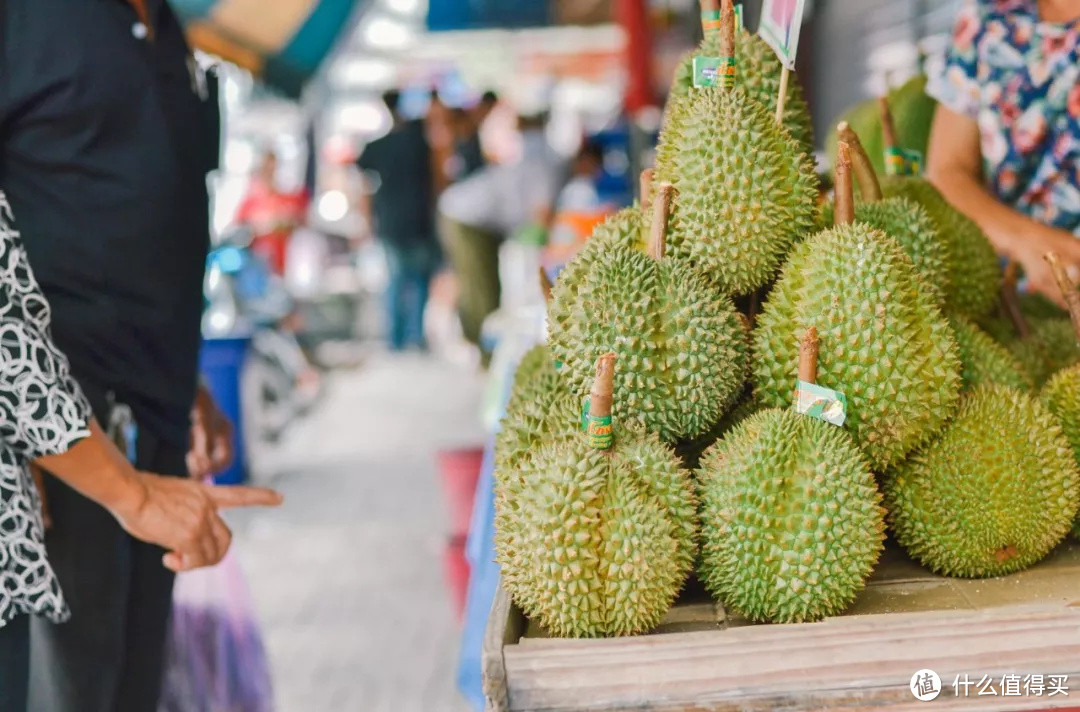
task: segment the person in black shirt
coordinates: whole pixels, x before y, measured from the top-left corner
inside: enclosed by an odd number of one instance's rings
[[[228,430],[206,391],[196,388],[203,278],[209,229],[206,175],[218,158],[216,105],[184,39],[183,28],[164,0],[0,0],[0,183],[16,216],[31,266],[52,309],[52,334],[101,424],[138,436],[128,440],[136,469],[180,476],[202,476],[229,460]],[[71,608],[72,620],[62,625],[33,620],[30,709],[36,712],[155,712],[159,696],[165,632],[171,605],[172,572],[162,566],[163,549],[135,540],[109,513],[54,477],[44,483],[54,525],[45,537],[48,556]]]
[[[411,346],[424,349],[423,316],[428,296],[429,284],[440,258],[434,227],[432,160],[423,122],[404,120],[398,111],[399,93],[391,90],[382,97],[394,121],[389,133],[367,145],[356,162],[365,175],[365,183],[374,189],[367,204],[363,209],[386,254],[389,273],[389,282],[386,295],[390,347],[397,352]]]

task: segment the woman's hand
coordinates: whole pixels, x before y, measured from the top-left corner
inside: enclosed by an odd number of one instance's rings
[[[1013,243],[1012,256],[1022,267],[1027,280],[1029,290],[1040,293],[1064,308],[1065,303],[1057,283],[1044,257],[1050,251],[1056,252],[1070,277],[1075,283],[1080,277],[1080,241],[1068,233],[1050,228],[1044,228],[1022,236]]]
[[[268,489],[247,487],[217,487],[188,479],[136,472],[130,490],[110,510],[124,529],[137,539],[162,546],[168,550],[163,559],[165,567],[177,572],[216,564],[223,558],[231,543],[231,533],[219,515],[219,509],[242,506],[277,506],[283,501],[279,494]]]

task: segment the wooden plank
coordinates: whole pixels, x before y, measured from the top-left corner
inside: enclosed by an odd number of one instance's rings
[[[490,612],[483,641],[481,658],[483,687],[486,700],[485,705],[486,712],[504,712],[508,711],[506,677],[504,659],[504,648],[518,643],[524,630],[525,620],[499,582]]]

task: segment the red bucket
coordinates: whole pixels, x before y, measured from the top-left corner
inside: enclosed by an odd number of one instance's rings
[[[466,536],[454,536],[446,543],[443,554],[444,575],[454,612],[459,621],[463,619],[466,603],[470,571],[470,567],[465,554]]]
[[[475,494],[482,466],[483,448],[469,448],[443,451],[438,454],[438,461],[443,490],[450,522],[450,536],[463,538],[467,535],[470,525]]]

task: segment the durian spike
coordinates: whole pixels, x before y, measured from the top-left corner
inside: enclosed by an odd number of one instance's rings
[[[550,304],[552,297],[552,293],[553,285],[546,271],[543,266],[538,267],[539,277],[539,281],[543,297],[546,304]]]
[[[647,246],[647,254],[654,260],[659,261],[663,259],[666,246],[666,235],[670,210],[670,206],[673,190],[673,186],[667,182],[657,186],[656,194],[653,201],[649,240]]]
[[[721,6],[719,46],[721,57],[735,57],[735,13],[732,0],[722,0]]]
[[[886,94],[878,97],[878,102],[882,129],[883,143],[886,149],[894,149],[899,147],[898,139],[892,114]]]
[[[854,222],[854,200],[851,171],[852,165],[850,149],[847,143],[839,140],[837,165],[835,167],[834,190],[835,198],[834,223],[837,226]]]
[[[883,196],[877,174],[869,157],[857,134],[850,126],[847,121],[842,121],[837,126],[837,133],[840,140],[848,144],[852,152],[852,167],[858,182],[862,199],[868,202],[880,201]]]
[[[798,380],[808,383],[816,383],[819,348],[819,341],[816,326],[810,326],[806,331],[800,341],[798,368]]]
[[[603,418],[611,415],[614,386],[614,365],[616,358],[615,353],[606,353],[596,361],[596,372],[590,394],[589,409],[589,415],[594,418]]]
[[[1002,307],[1007,317],[1012,324],[1019,337],[1023,339],[1027,338],[1031,332],[1030,327],[1020,307],[1017,288],[1019,265],[1014,261],[1009,261],[1006,266],[1001,282],[1000,297]]]
[[[1076,336],[1080,341],[1080,293],[1077,289],[1075,284],[1069,276],[1064,266],[1055,252],[1051,251],[1043,257],[1049,264],[1067,307]]]
[[[647,215],[651,208],[652,194],[652,184],[654,173],[653,168],[647,168],[642,171],[639,177],[639,183],[640,203],[643,214]]]

